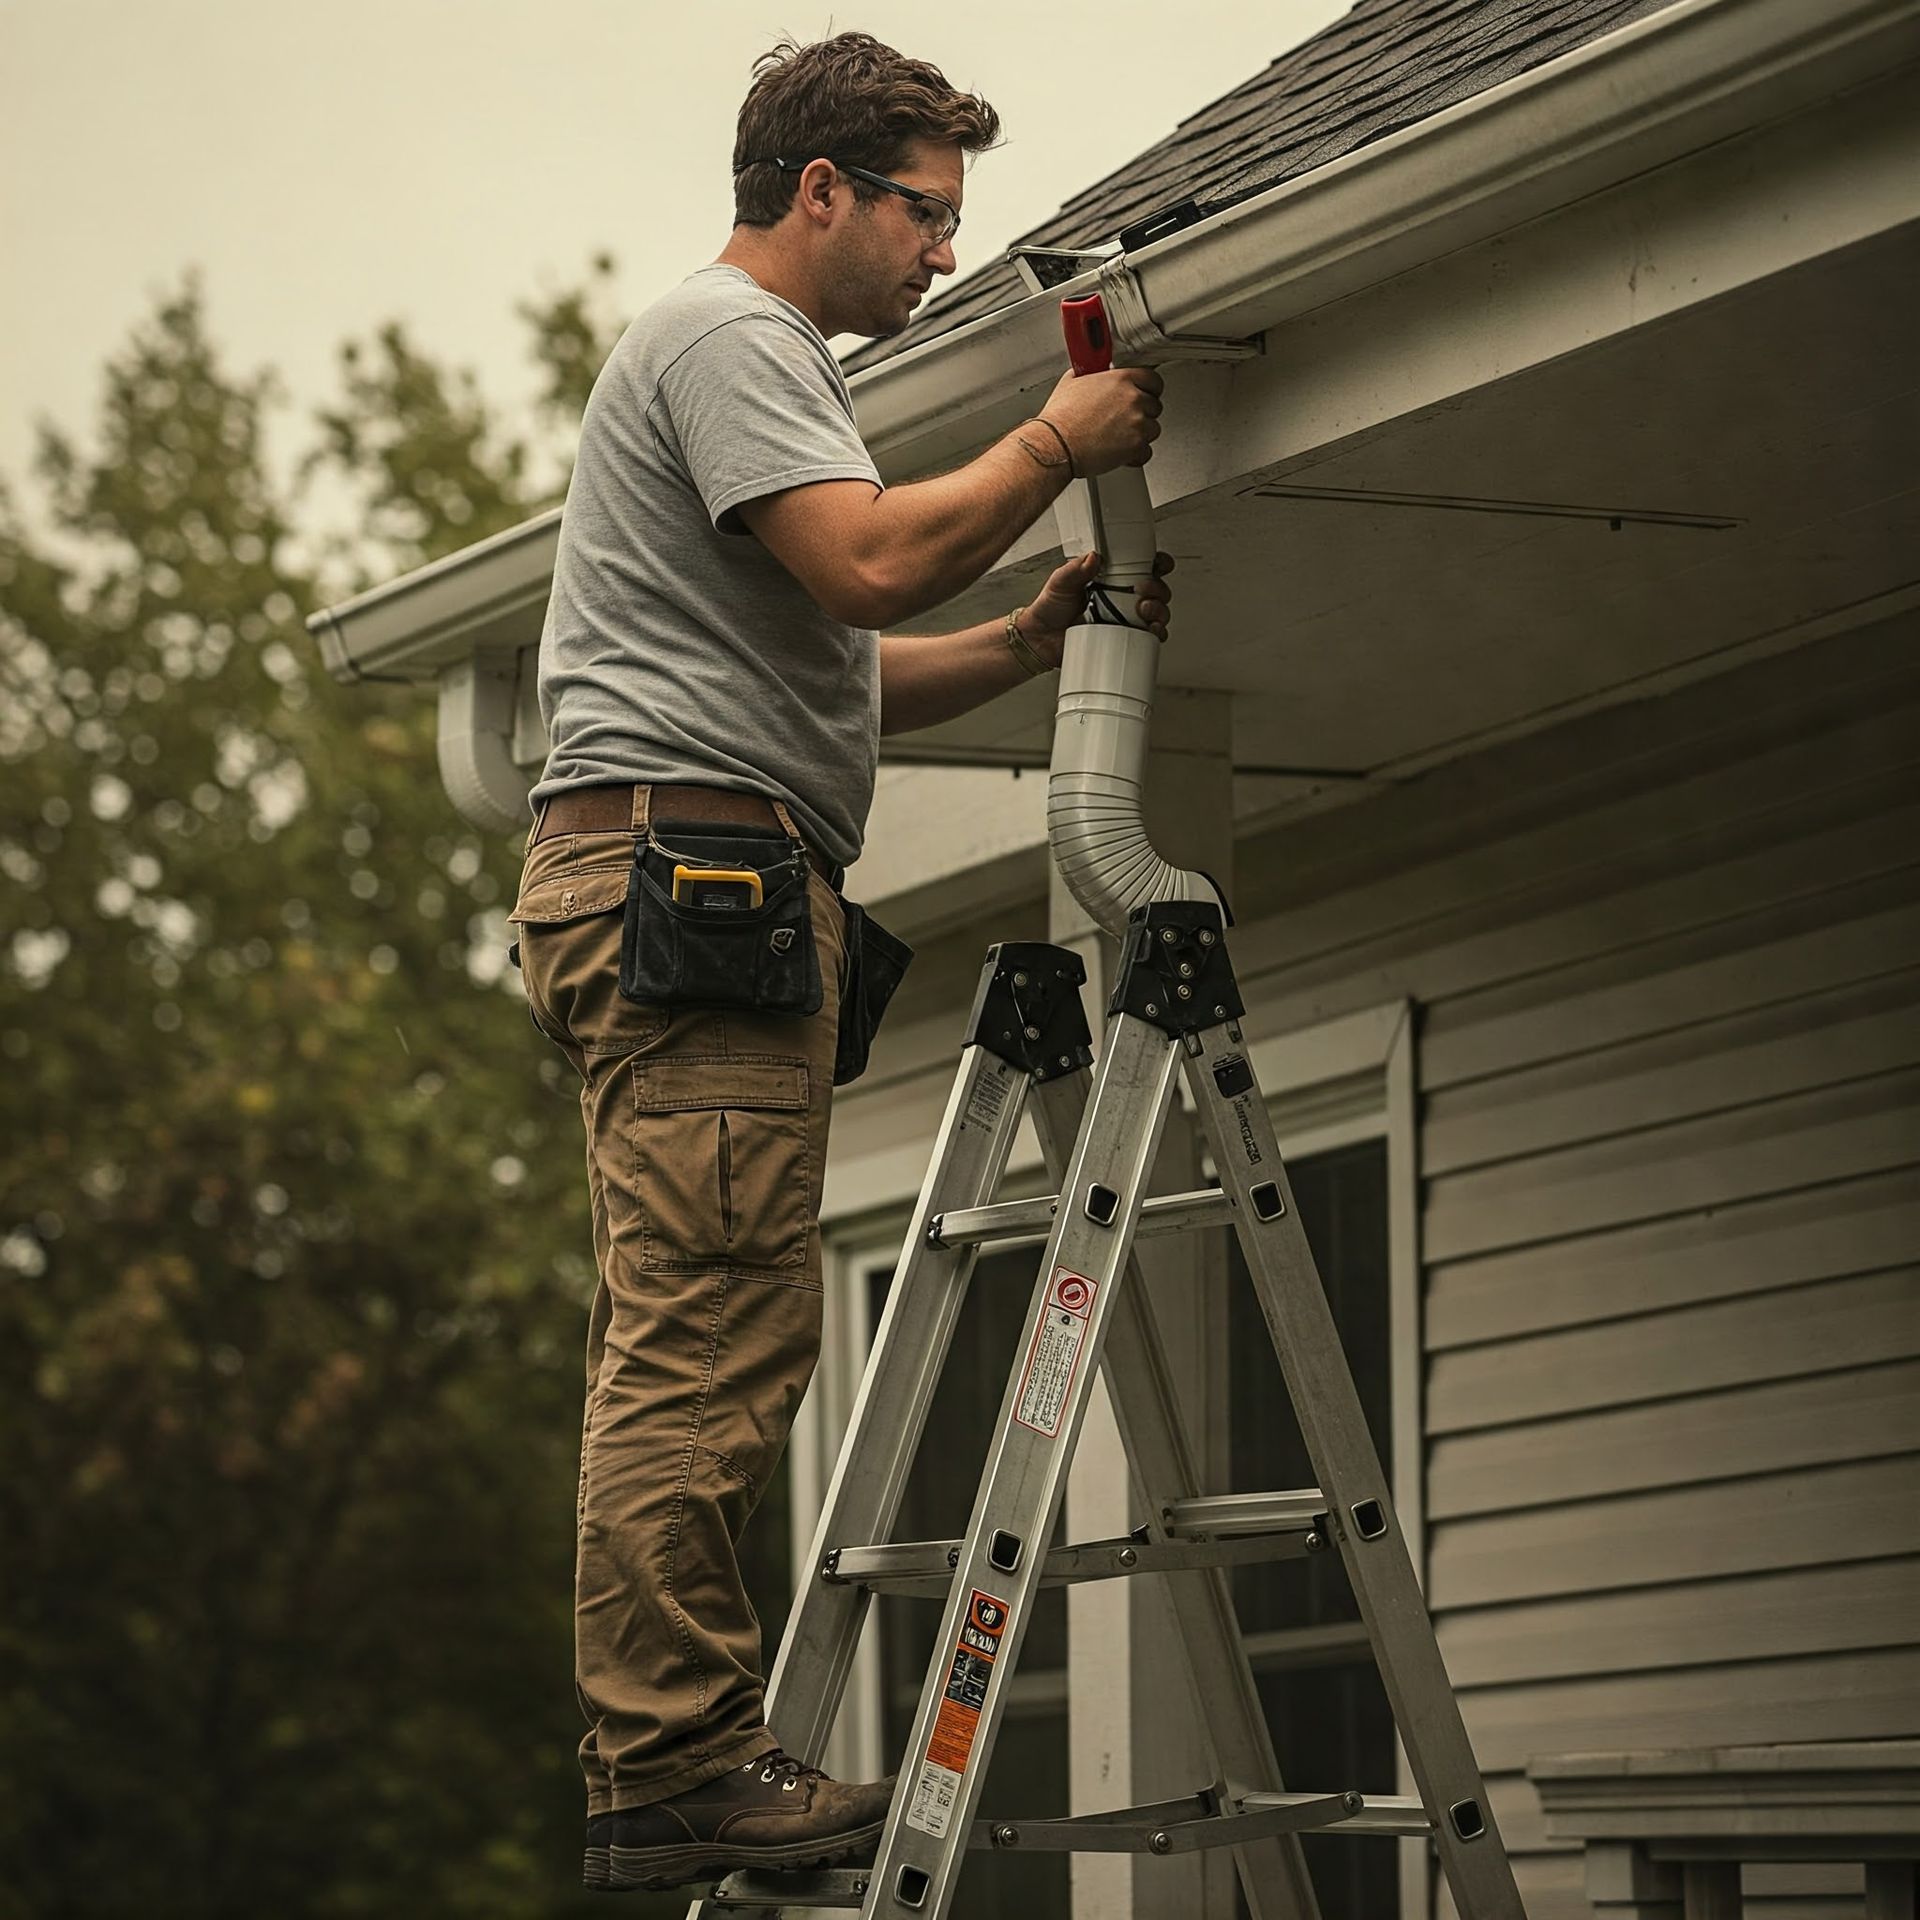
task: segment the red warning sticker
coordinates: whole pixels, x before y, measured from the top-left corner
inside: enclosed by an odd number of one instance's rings
[[[906,1817],[907,1823],[939,1838],[946,1834],[958,1801],[1007,1619],[1006,1602],[976,1589],[970,1592],[969,1603],[950,1662],[943,1694]]]
[[[1053,1438],[1058,1434],[1066,1400],[1077,1372],[1099,1283],[1062,1267],[1055,1270],[1048,1300],[1033,1339],[1014,1412],[1015,1422]]]

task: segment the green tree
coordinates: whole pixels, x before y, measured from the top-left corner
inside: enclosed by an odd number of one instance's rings
[[[518,846],[467,829],[435,778],[432,703],[405,689],[333,686],[299,624],[321,593],[290,559],[302,495],[282,499],[262,453],[275,384],[221,367],[191,275],[107,365],[94,451],[43,428],[37,465],[58,541],[36,539],[0,486],[0,1770],[0,1888],[24,1914],[528,1914],[567,1911],[581,1815],[567,1674],[582,1307],[592,1285],[573,1085],[521,1011],[503,952]],[[350,480],[366,503],[365,537],[333,549],[350,587],[437,556],[552,504],[529,479],[536,447],[503,436],[470,377],[453,380],[394,325],[342,353],[343,389],[305,469]],[[575,419],[611,339],[591,286],[528,309],[550,438]]]

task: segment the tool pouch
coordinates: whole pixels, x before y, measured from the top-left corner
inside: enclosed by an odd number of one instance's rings
[[[857,1079],[867,1066],[871,1045],[891,998],[912,959],[914,950],[880,925],[860,905],[843,899],[848,961],[848,981],[841,1002],[833,1081],[837,1087]]]
[[[823,988],[808,899],[808,867],[803,846],[779,829],[659,821],[637,842],[622,931],[619,990],[628,1000],[670,1007],[738,1007],[776,1014],[811,1016],[823,1005]],[[676,868],[754,877],[760,898],[743,878],[689,887],[676,899]]]

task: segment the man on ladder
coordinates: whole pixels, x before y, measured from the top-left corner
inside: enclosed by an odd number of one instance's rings
[[[815,1866],[857,1858],[878,1839],[893,1783],[846,1787],[783,1748],[766,1723],[757,1628],[735,1557],[740,1531],[772,1474],[819,1351],[821,1288],[818,1216],[832,1086],[857,1074],[886,993],[880,960],[905,957],[837,896],[842,872],[860,853],[880,732],[933,725],[1057,665],[1092,578],[1092,557],[1060,567],[1031,605],[959,634],[881,637],[876,630],[940,604],[979,578],[1073,480],[1145,462],[1157,430],[1159,378],[1138,368],[1062,382],[1041,411],[961,470],[886,490],[859,438],[829,336],[897,334],[936,276],[953,272],[966,158],[998,137],[992,108],[865,35],[768,54],[741,110],[734,160],[737,226],[722,254],[633,321],[599,376],[582,425],[540,655],[540,703],[551,741],[514,919],[531,1012],[580,1073],[599,1283],[591,1313],[578,1513],[577,1692],[586,1717],[587,1885],[607,1889],[709,1880],[733,1868]],[[1168,591],[1150,563],[1127,611],[1163,638]]]

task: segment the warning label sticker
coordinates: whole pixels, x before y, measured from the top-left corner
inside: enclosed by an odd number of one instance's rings
[[[939,1839],[947,1833],[960,1792],[1007,1619],[1007,1603],[977,1589],[971,1591],[968,1608],[950,1663],[942,1698],[906,1817],[907,1823]]]
[[[1055,1270],[1048,1300],[1029,1353],[1014,1416],[1016,1422],[1053,1438],[1058,1434],[1064,1405],[1076,1374],[1098,1283],[1063,1267]]]
[[[989,1073],[979,1079],[971,1093],[965,1115],[966,1123],[985,1129],[992,1129],[997,1123],[1008,1099],[1011,1082],[1008,1078]]]

